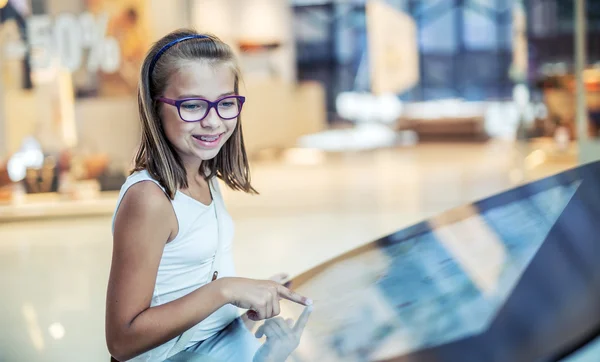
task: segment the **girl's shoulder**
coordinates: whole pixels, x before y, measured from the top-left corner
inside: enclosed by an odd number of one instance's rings
[[[171,202],[160,183],[156,180],[145,170],[141,170],[134,172],[127,178],[120,191],[113,217],[113,230],[114,230],[116,218],[119,210],[124,208],[128,210],[124,214],[127,219],[130,213],[135,214],[139,212],[146,212],[164,214],[172,213],[172,209]]]
[[[170,209],[170,201],[161,186],[156,182],[150,179],[143,178],[129,186],[123,196],[121,202],[127,201],[133,203],[136,207],[147,208],[151,206],[155,211],[158,208],[166,208]]]

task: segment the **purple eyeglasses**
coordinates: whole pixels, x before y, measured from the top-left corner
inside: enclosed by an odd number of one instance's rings
[[[208,114],[211,108],[215,108],[218,115],[221,119],[230,120],[238,117],[241,112],[245,100],[245,96],[232,95],[220,98],[213,102],[202,98],[189,98],[177,100],[161,97],[156,98],[156,100],[176,107],[181,119],[186,122],[195,122],[202,121]]]

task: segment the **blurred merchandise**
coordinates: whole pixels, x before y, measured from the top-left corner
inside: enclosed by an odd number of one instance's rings
[[[104,170],[106,171],[99,176],[97,181],[99,182],[101,191],[119,191],[126,180],[127,176],[124,172],[119,172],[108,170]]]
[[[100,177],[104,173],[108,166],[109,162],[107,155],[103,154],[97,155],[91,155],[85,158],[83,161],[85,169],[85,179],[96,179]]]
[[[13,182],[18,182],[22,180],[26,177],[27,169],[32,168],[37,169],[41,168],[44,162],[44,154],[38,141],[32,137],[28,137],[24,139],[19,150],[10,157],[7,166],[8,175]]]
[[[12,182],[10,179],[6,165],[2,164],[0,164],[0,187],[4,187],[8,185]]]
[[[58,191],[58,176],[56,170],[56,160],[52,157],[46,157],[41,167],[39,168],[27,168],[24,182],[27,193],[45,193]]]
[[[548,109],[548,117],[550,122],[556,127],[562,126],[567,128],[572,138],[576,138],[575,113],[575,79],[573,74],[565,72],[556,72],[556,69],[545,67],[553,73],[544,74],[538,81],[538,85],[543,92],[544,98],[544,102]],[[600,124],[597,113],[600,112],[600,68],[596,67],[590,67],[584,71],[584,82],[586,90],[586,106],[588,110],[588,131],[590,136],[595,137],[599,137]]]
[[[3,186],[5,187],[0,187],[0,204],[6,203],[10,203],[13,194],[12,187],[8,186]]]

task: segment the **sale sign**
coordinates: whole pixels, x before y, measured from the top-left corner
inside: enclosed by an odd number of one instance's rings
[[[53,19],[48,15],[36,15],[28,17],[26,21],[27,35],[27,42],[20,47],[17,51],[13,48],[11,52],[14,56],[23,58],[26,53],[30,53],[32,69],[41,70],[50,67],[57,58],[61,65],[72,72],[79,70],[84,67],[91,72],[115,73],[120,67],[121,61],[121,51],[118,41],[113,37],[106,35],[108,20],[108,14],[102,14],[95,16],[91,13],[87,12],[78,16],[71,14],[62,14]]]

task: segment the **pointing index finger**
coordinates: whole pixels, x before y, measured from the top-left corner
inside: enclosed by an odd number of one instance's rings
[[[288,300],[305,306],[309,306],[312,305],[312,300],[292,291],[281,285],[279,285],[277,290],[280,297]]]

